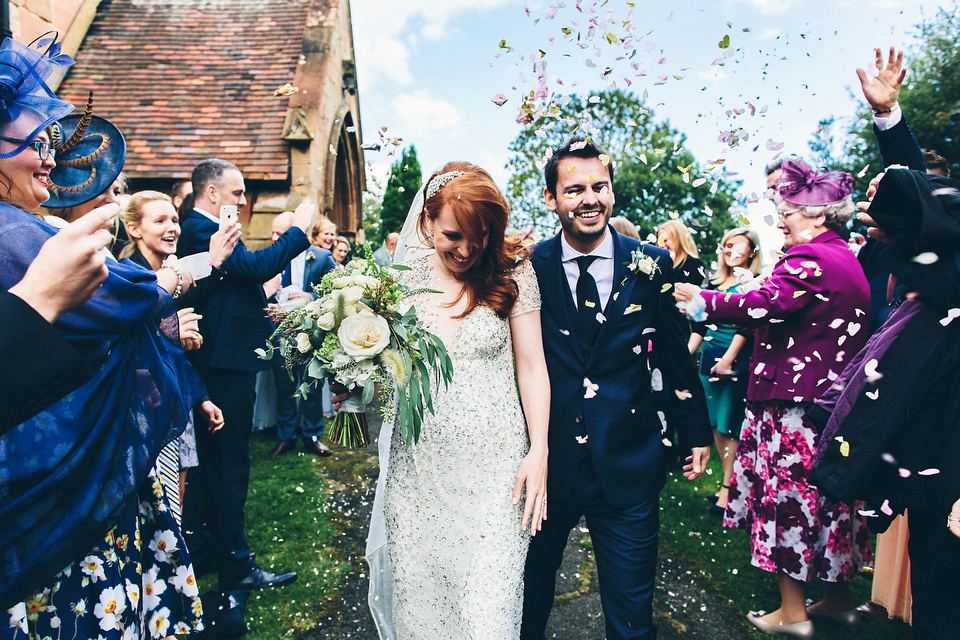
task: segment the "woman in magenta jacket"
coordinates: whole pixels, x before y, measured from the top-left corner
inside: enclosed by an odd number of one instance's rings
[[[870,302],[868,283],[853,253],[838,233],[854,213],[851,174],[834,172],[817,174],[798,159],[785,161],[777,185],[778,226],[784,234],[784,253],[770,277],[752,291],[736,294],[704,290],[682,283],[676,285],[676,296],[689,310],[704,309],[707,320],[757,327],[746,411],[724,525],[750,531],[753,565],[777,574],[782,600],[781,608],[769,614],[751,612],[747,619],[762,631],[802,637],[813,636],[813,619],[828,619],[854,628],[860,622],[847,583],[870,558],[867,531],[863,518],[845,504],[828,502],[808,481],[817,433],[803,415],[812,402],[828,389],[848,360],[862,348],[868,336]],[[816,576],[824,581],[824,600],[807,609],[805,605],[805,583]]]

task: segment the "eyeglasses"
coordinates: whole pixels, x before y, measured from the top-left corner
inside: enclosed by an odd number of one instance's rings
[[[785,220],[791,215],[800,211],[800,209],[792,209],[788,211],[778,211],[778,214],[781,220]]]
[[[48,157],[54,159],[55,159],[56,152],[47,141],[36,139],[27,145],[35,148],[41,161],[45,161]],[[20,145],[24,143],[24,140],[1,136],[0,135],[0,140]]]

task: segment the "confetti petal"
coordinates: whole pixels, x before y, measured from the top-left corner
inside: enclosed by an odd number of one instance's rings
[[[278,88],[274,92],[274,96],[277,97],[287,96],[299,91],[299,88],[288,82],[282,86]]]

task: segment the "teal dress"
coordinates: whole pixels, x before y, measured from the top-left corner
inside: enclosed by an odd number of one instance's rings
[[[745,405],[749,375],[745,374],[735,379],[727,378],[711,381],[709,377],[701,374],[700,379],[705,392],[711,426],[722,434],[738,440],[745,414]],[[724,349],[728,348],[736,334],[736,329],[730,324],[710,323],[704,335],[704,345]],[[722,291],[729,293],[738,293],[741,285],[738,283]],[[743,347],[740,353],[749,353],[752,349],[752,338]]]

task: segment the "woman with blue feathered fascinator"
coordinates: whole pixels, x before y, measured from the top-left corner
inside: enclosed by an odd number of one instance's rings
[[[171,297],[157,288],[156,275],[136,265],[108,261],[108,277],[90,300],[61,315],[53,326],[80,355],[93,376],[89,382],[0,436],[0,615],[0,638],[68,637],[93,638],[161,637],[201,630],[199,592],[180,532],[168,509],[163,486],[153,470],[159,449],[182,433],[189,412],[205,389],[180,348],[177,316]],[[51,125],[71,111],[72,106],[56,98],[46,80],[73,63],[52,37],[43,37],[27,47],[7,38],[0,47],[0,286],[4,292],[20,281],[42,246],[57,230],[32,214],[50,197],[50,174],[58,160],[48,132]]]

